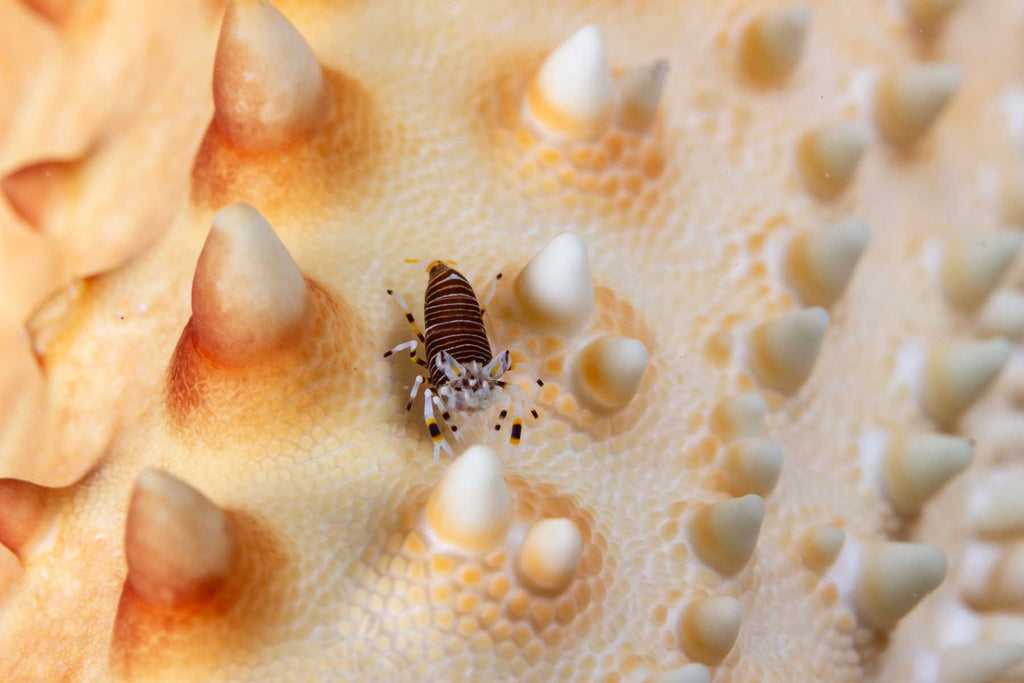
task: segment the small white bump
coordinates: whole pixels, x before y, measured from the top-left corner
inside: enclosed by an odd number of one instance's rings
[[[549,518],[538,521],[528,531],[518,556],[517,567],[521,577],[533,588],[543,592],[560,592],[565,590],[575,577],[581,559],[582,549],[582,538],[578,528],[571,520],[563,518]]]
[[[752,76],[765,80],[778,80],[786,77],[796,68],[803,54],[810,17],[810,9],[803,4],[771,10],[759,16],[750,23],[743,32],[740,57],[745,67]]]
[[[941,276],[944,293],[951,304],[963,310],[973,310],[980,306],[994,289],[1017,255],[1024,240],[1024,235],[1015,230],[1002,230],[991,234],[957,238],[948,243],[943,253]]]
[[[895,508],[905,515],[916,515],[926,501],[934,495],[950,480],[970,463],[974,449],[968,440],[939,434],[913,434],[896,437],[887,452],[882,470],[882,483],[885,494]]]
[[[941,426],[951,426],[983,393],[1000,372],[1010,357],[1011,346],[1005,339],[996,338],[990,340],[957,344],[941,347],[933,352],[928,359],[922,384],[921,398],[924,411]]]
[[[862,554],[857,583],[857,603],[861,617],[870,625],[878,629],[890,629],[922,599],[942,582],[946,575],[947,563],[944,552],[936,546],[926,544],[879,542],[868,546]]]
[[[765,503],[761,497],[753,494],[737,498],[723,500],[708,506],[697,513],[691,524],[691,536],[696,550],[701,559],[721,573],[730,575],[737,573],[744,568],[754,553],[765,512]]]
[[[502,474],[501,464],[494,450],[484,445],[472,445],[450,464],[430,496],[426,508],[426,521],[431,531],[441,540],[468,552],[484,552],[495,546],[505,537],[512,520],[512,505],[510,493]]]
[[[731,443],[726,452],[724,466],[729,493],[738,496],[756,494],[765,497],[773,491],[778,481],[783,461],[783,452],[774,441],[762,438],[745,438]]]
[[[556,137],[571,140],[592,138],[601,134],[607,126],[613,113],[615,101],[614,85],[604,35],[596,25],[587,25],[580,29],[548,55],[527,92],[524,107],[526,117],[540,129]]]
[[[820,128],[805,136],[800,142],[798,148],[798,157],[804,178],[812,192],[824,200],[836,197],[846,189],[852,181],[861,158],[871,141],[871,132],[865,124],[853,122],[842,122]]]
[[[766,435],[765,418],[767,406],[763,397],[756,393],[748,393],[726,399],[717,404],[713,410],[710,419],[711,428],[718,436],[727,441],[748,437],[762,437]]]
[[[688,657],[701,663],[713,665],[720,663],[729,653],[737,639],[743,615],[743,608],[739,601],[731,597],[709,597],[697,601],[687,606],[680,621],[679,638],[682,646]]]
[[[607,410],[616,410],[625,407],[632,399],[638,389],[648,362],[647,348],[638,340],[605,335],[587,344],[579,355],[576,368],[577,387],[585,400]]]
[[[942,110],[960,85],[962,77],[959,67],[947,64],[913,65],[888,74],[879,84],[876,97],[876,122],[881,133],[890,143],[902,147],[909,147],[919,140],[930,128]]]
[[[803,535],[800,541],[801,558],[806,566],[813,571],[822,572],[833,564],[841,551],[845,541],[845,533],[843,529],[832,526],[816,526],[807,530]]]
[[[751,337],[751,366],[759,382],[763,385],[784,393],[794,393],[809,377],[817,357],[829,320],[828,313],[821,308],[812,308],[784,314],[756,329]]]
[[[870,232],[867,225],[859,219],[850,219],[839,223],[823,226],[800,233],[789,246],[786,257],[785,269],[788,282],[796,289],[802,301],[808,305],[831,306],[845,290],[863,253],[869,242]]]
[[[595,306],[594,286],[586,244],[575,234],[563,233],[546,245],[523,269],[515,280],[514,289],[523,317],[534,326],[544,330],[566,334],[577,331],[592,320]]]

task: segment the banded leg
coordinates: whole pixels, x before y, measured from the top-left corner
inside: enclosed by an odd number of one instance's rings
[[[486,312],[487,308],[495,295],[497,290],[498,282],[502,279],[503,274],[499,272],[492,281],[487,294],[485,296],[480,306],[480,314],[482,315]]]
[[[394,290],[388,289],[387,292],[390,296],[394,297],[401,307],[408,323],[419,341],[425,343],[425,339],[417,324],[409,306],[401,295]]]
[[[406,349],[410,349],[409,357],[411,361],[423,367],[427,367],[426,362],[417,356],[418,340],[412,340],[400,344],[394,347],[383,354],[384,359],[385,358],[389,357],[395,353]]]
[[[440,427],[434,417],[433,408],[433,403],[434,393],[429,387],[424,390],[424,417],[429,433],[434,444],[434,451],[433,453],[435,462],[439,460],[439,452],[443,448],[450,457],[455,457],[450,447],[443,437]]]
[[[451,420],[451,415],[445,405],[442,397],[438,394],[433,394],[433,400],[436,406],[441,413],[442,420],[449,428],[457,441],[461,441],[461,437],[458,432],[458,427]]]
[[[406,406],[406,410],[410,411],[414,402],[416,396],[420,388],[424,381],[423,375],[417,375],[410,393],[409,399]]]

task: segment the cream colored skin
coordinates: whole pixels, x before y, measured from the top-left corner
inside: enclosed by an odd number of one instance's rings
[[[57,488],[58,501],[17,560],[0,554],[0,680],[168,680],[393,679],[404,670],[423,680],[644,680],[691,664],[677,636],[682,610],[700,598],[735,597],[744,609],[736,643],[711,671],[713,681],[913,681],[940,652],[988,631],[989,613],[973,612],[981,627],[949,619],[964,612],[956,581],[972,525],[963,513],[974,484],[1021,459],[1020,449],[1001,448],[994,421],[1020,414],[1018,361],[948,430],[977,438],[974,463],[931,500],[907,533],[859,454],[867,431],[934,431],[917,403],[915,361],[937,343],[975,338],[974,319],[947,305],[936,271],[946,239],[1001,229],[1002,179],[1020,174],[1020,32],[1024,9],[1016,0],[965,1],[928,46],[892,2],[809,2],[812,13],[802,59],[780,84],[750,83],[737,56],[741,31],[761,10],[784,3],[725,1],[573,4],[455,3],[432,13],[413,0],[345,4],[281,2],[279,8],[310,44],[337,96],[327,137],[257,156],[217,146],[196,160],[213,108],[211,77],[220,17],[217,3],[84,3],[56,28],[12,0],[0,1],[0,170],[97,151],[76,182],[59,189],[44,229],[30,229],[0,200],[0,282],[4,353],[0,357],[0,474]],[[434,465],[421,423],[402,412],[411,375],[376,358],[402,335],[379,289],[384,280],[409,291],[422,277],[400,258],[423,258],[440,242],[476,272],[516,272],[538,249],[571,226],[585,238],[598,287],[594,322],[573,336],[535,335],[512,320],[506,285],[490,309],[499,343],[521,351],[550,384],[540,396],[543,422],[528,432],[515,457],[497,442],[517,517],[502,544],[512,559],[525,529],[542,517],[572,516],[584,535],[581,573],[565,593],[587,607],[545,616],[544,601],[512,581],[497,616],[486,610],[482,562],[423,541],[429,561],[402,549],[446,463]],[[341,302],[323,346],[284,356],[293,374],[262,366],[241,375],[211,374],[207,407],[179,423],[167,418],[168,367],[188,318],[195,265],[216,211],[236,200],[257,205],[305,275]],[[269,608],[180,629],[166,660],[113,638],[126,577],[125,516],[136,477],[146,465],[166,469],[224,509],[248,514],[269,541],[245,546],[270,573],[231,583]],[[563,148],[517,129],[520,98],[546,52],[590,21],[602,26],[616,72],[664,57],[671,64],[658,119],[637,143],[591,168],[585,147]],[[789,397],[758,387],[740,352],[752,329],[800,306],[781,274],[780,255],[798,232],[855,216],[872,226],[871,241],[831,315],[811,376]],[[835,120],[871,121],[874,84],[888,69],[916,61],[923,50],[964,70],[962,86],[913,149],[902,153],[876,138],[841,197],[825,203],[806,193],[795,156],[806,131]],[[768,433],[786,455],[752,558],[735,577],[724,579],[700,561],[687,536],[694,514],[725,498],[717,457],[725,447],[708,422],[715,404],[756,390],[766,398]],[[841,527],[849,547],[908,535],[946,550],[950,578],[895,626],[883,651],[860,627],[844,592],[843,558],[821,575],[804,568],[800,545],[807,528]],[[567,377],[578,349],[603,333],[641,339],[652,359],[635,398],[614,416],[595,416],[574,402]],[[100,271],[47,333],[45,382],[21,329],[35,305],[71,278]],[[999,286],[1021,284],[1019,263]],[[118,663],[136,653],[130,674]]]

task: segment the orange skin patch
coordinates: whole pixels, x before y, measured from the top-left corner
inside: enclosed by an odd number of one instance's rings
[[[338,203],[354,204],[366,196],[365,187],[375,179],[376,162],[385,144],[382,132],[389,127],[375,106],[369,93],[359,82],[343,74],[325,68],[323,72],[325,85],[331,98],[332,117],[320,131],[311,137],[298,136],[289,147],[261,152],[253,152],[236,148],[220,130],[216,116],[207,129],[192,169],[192,200],[195,205],[216,209],[235,201],[248,201],[268,215],[292,212],[301,206],[306,213],[314,207],[332,206]]]
[[[197,344],[192,319],[184,328],[168,369],[166,407],[169,418],[182,433],[209,441],[251,440],[254,434],[273,435],[308,411],[341,411],[344,415],[358,408],[357,396],[362,379],[358,371],[360,356],[375,353],[365,341],[368,335],[364,324],[353,309],[312,280],[307,279],[307,324],[289,342],[247,367],[233,368],[217,364],[205,355]]]
[[[205,594],[198,595],[190,603],[165,609],[155,608],[139,597],[127,583],[121,594],[114,626],[110,654],[111,667],[120,675],[130,680],[140,674],[151,675],[159,671],[173,676],[176,665],[190,661],[203,661],[209,667],[244,656],[245,652],[258,649],[287,608],[288,585],[295,580],[292,559],[280,540],[257,518],[243,511],[227,510],[228,524],[235,540],[230,573],[221,584],[208,586]]]

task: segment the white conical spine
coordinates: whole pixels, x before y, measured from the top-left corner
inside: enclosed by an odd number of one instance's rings
[[[776,80],[784,78],[794,71],[803,54],[810,17],[810,10],[804,5],[795,5],[769,11],[755,18],[745,29],[742,37],[740,57],[747,71],[756,78],[767,80]]]
[[[261,0],[233,0],[227,8],[217,48],[213,77],[215,112],[214,121],[223,135],[235,146],[251,150],[266,150],[280,147],[318,132],[330,118],[332,106],[320,65],[308,44],[289,21],[269,3]]]
[[[181,480],[163,471],[147,468],[140,473],[128,508],[126,527],[125,546],[128,573],[127,584],[146,602],[159,607],[173,607],[209,597],[219,589],[230,574],[235,543],[234,533],[224,512],[201,493]]]
[[[586,245],[580,237],[571,233],[563,233],[546,245],[523,269],[515,280],[514,291],[523,316],[527,322],[540,329],[565,334],[577,331],[592,320],[595,304],[594,284]]]
[[[697,553],[703,560],[721,573],[729,575],[737,573],[744,568],[754,553],[765,512],[765,503],[761,497],[753,494],[737,498],[723,500],[706,507],[695,516],[691,524],[691,535]]]
[[[789,283],[796,289],[804,303],[810,305],[830,306],[843,294],[870,239],[869,227],[861,220],[850,219],[839,223],[823,226],[806,231],[797,236],[790,245],[786,257],[786,273]]]
[[[597,339],[586,345],[579,355],[576,367],[577,386],[586,401],[604,410],[617,410],[626,406],[632,399],[638,389],[648,362],[647,347],[639,340],[623,338],[609,335]]]
[[[468,552],[484,552],[495,546],[505,537],[512,520],[512,505],[510,493],[502,474],[501,464],[495,452],[487,446],[473,445],[450,464],[430,496],[426,509],[426,521],[433,534],[443,541]]]
[[[879,84],[876,96],[875,111],[878,127],[883,136],[892,144],[903,147],[912,146],[930,129],[942,110],[958,88],[962,78],[960,70],[956,66],[944,64],[929,65],[914,65],[889,74]]]
[[[614,112],[615,98],[614,85],[604,37],[598,26],[588,25],[580,29],[548,55],[527,91],[524,107],[525,117],[543,131],[553,136],[569,140],[586,139],[598,136],[606,129]]]
[[[751,337],[751,364],[759,383],[783,393],[794,393],[808,379],[814,366],[829,320],[828,313],[821,308],[812,308],[801,311],[784,314],[776,319],[756,329]]]
[[[582,537],[576,524],[565,518],[547,518],[535,523],[528,531],[519,552],[517,563],[519,574],[530,587],[542,592],[560,592],[566,589],[575,576],[581,560],[582,546]]]
[[[306,283],[296,264],[266,219],[253,206],[235,202],[214,215],[213,224],[198,261],[192,287],[192,329],[199,348],[214,361],[229,366],[249,365],[298,336],[304,328],[307,299]]]
[[[990,297],[979,315],[977,321],[979,331],[983,334],[1004,336],[1010,339],[1019,339],[1024,333],[1024,294],[1015,290],[998,290]]]
[[[1014,260],[1024,240],[1024,235],[1015,230],[1003,230],[992,234],[958,238],[947,244],[943,257],[941,274],[944,293],[951,304],[963,310],[973,310],[983,304]]]
[[[739,601],[731,597],[711,597],[699,600],[687,606],[680,621],[679,636],[682,646],[688,657],[702,663],[714,665],[720,663],[731,650],[738,636],[743,614],[743,608]]]
[[[857,603],[861,616],[869,625],[879,629],[890,629],[922,599],[939,585],[945,577],[947,568],[946,556],[941,549],[933,545],[889,542],[880,542],[863,549],[857,583]]]
[[[913,434],[896,437],[888,450],[882,471],[883,488],[887,497],[900,512],[906,515],[915,515],[924,503],[935,494],[951,479],[970,463],[974,449],[968,440],[939,434]]]
[[[776,443],[770,440],[761,438],[746,438],[731,443],[726,452],[724,467],[728,489],[733,495],[740,496],[748,494],[755,494],[765,497],[773,491],[780,475],[783,461],[783,452]]]
[[[998,338],[984,341],[963,343],[939,348],[932,353],[926,365],[921,394],[922,404],[928,415],[942,426],[950,426],[976,401],[1000,372],[1010,357],[1011,346],[1005,339]]]
[[[798,147],[798,156],[804,177],[811,190],[821,198],[828,199],[838,196],[851,184],[862,156],[871,141],[871,133],[866,125],[854,122],[842,122],[820,128],[803,137]]]

